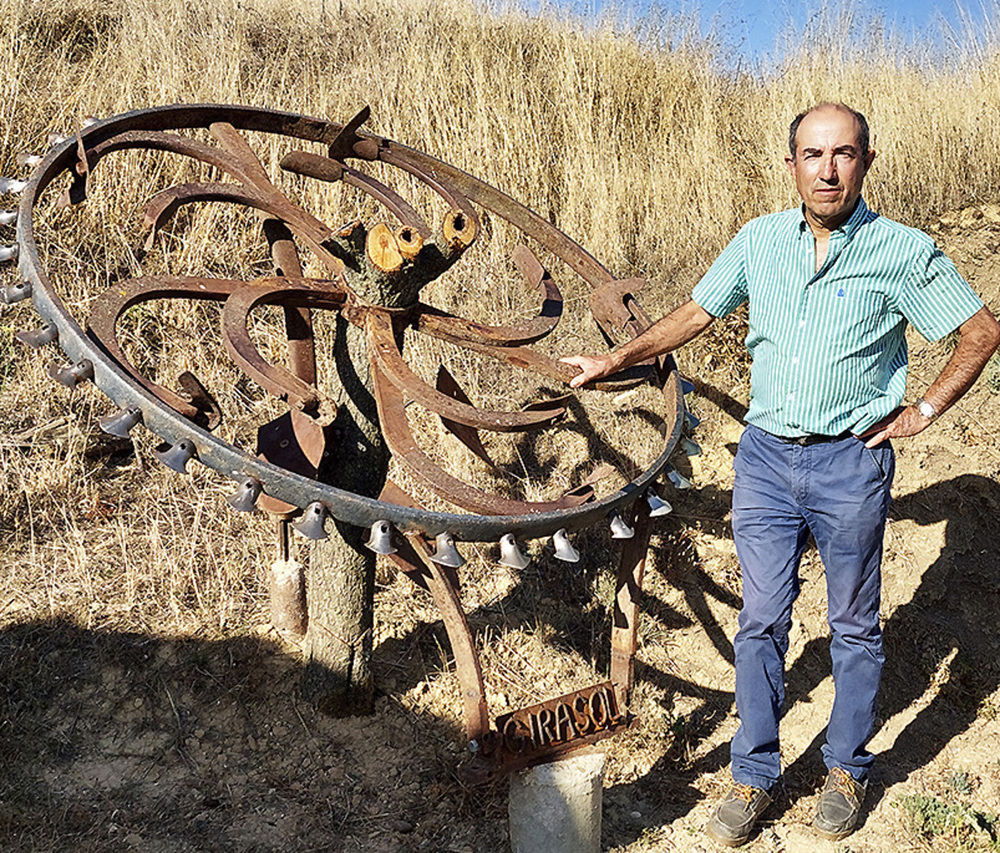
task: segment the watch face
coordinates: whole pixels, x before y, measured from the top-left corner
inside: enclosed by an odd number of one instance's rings
[[[923,400],[920,400],[917,407],[921,415],[928,418],[933,418],[936,414],[934,407],[929,403]]]

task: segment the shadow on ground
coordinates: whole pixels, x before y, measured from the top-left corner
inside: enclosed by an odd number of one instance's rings
[[[983,710],[983,705],[1000,685],[1000,627],[995,616],[1000,610],[1000,576],[995,569],[996,521],[1000,507],[1000,485],[985,476],[967,474],[926,487],[896,500],[890,516],[927,525],[946,521],[945,545],[937,559],[923,573],[909,601],[895,610],[883,627],[887,659],[880,708],[880,725],[910,708],[927,694],[933,697],[908,722],[888,749],[878,755],[862,822],[892,785],[933,761],[953,739],[967,731]],[[728,743],[722,743],[690,762],[678,742],[643,778],[612,790],[608,796],[648,805],[644,826],[663,825],[685,817],[704,796],[693,784],[700,775],[716,772],[728,764]],[[812,744],[784,771],[782,790],[767,816],[777,822],[802,798],[816,793],[826,773],[820,751],[826,730],[818,730]],[[662,672],[639,669],[639,675],[701,700],[688,725],[698,740],[710,739],[732,707],[732,695],[706,690]],[[786,712],[797,703],[808,702],[809,694],[831,673],[827,639],[811,639],[787,672]],[[685,594],[718,653],[731,661],[733,651],[703,602],[710,595],[738,609],[739,603],[726,598],[710,578],[696,571],[687,573],[696,586]],[[642,834],[638,827],[629,836],[634,840]]]
[[[170,851],[405,851],[423,849],[500,850],[506,841],[505,800],[497,792],[465,790],[455,779],[457,722],[411,711],[389,697],[380,698],[376,716],[341,720],[324,717],[296,697],[301,668],[298,655],[265,638],[247,637],[217,641],[154,638],[144,634],[94,631],[56,620],[13,625],[0,633],[0,756],[0,849],[23,851]]]

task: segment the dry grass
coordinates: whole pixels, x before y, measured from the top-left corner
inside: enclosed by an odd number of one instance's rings
[[[718,50],[691,37],[668,39],[663,34],[692,32],[690,21],[659,17],[630,32],[606,24],[587,30],[554,19],[493,10],[466,0],[402,0],[394,3],[225,0],[206,5],[172,0],[0,1],[0,173],[13,174],[18,151],[37,150],[48,132],[74,128],[86,117],[175,102],[246,103],[345,120],[367,103],[373,111],[370,129],[470,170],[553,221],[620,277],[643,276],[651,280],[642,301],[654,315],[677,303],[742,222],[795,201],[782,161],[789,118],[819,100],[844,100],[868,114],[879,156],[870,179],[870,199],[878,210],[913,224],[927,224],[941,212],[995,198],[1000,179],[1000,37],[991,32],[944,61],[925,47],[862,38],[860,22],[830,15],[780,57],[776,71],[765,75],[720,73]],[[18,305],[0,316],[0,624],[63,617],[85,628],[226,636],[266,619],[265,572],[274,539],[267,523],[222,511],[221,498],[232,486],[203,468],[187,479],[163,472],[152,459],[153,438],[140,435],[135,458],[94,447],[95,420],[109,405],[91,390],[70,396],[51,385],[41,356],[14,348],[13,332],[34,324],[30,308]],[[500,647],[486,661],[499,672],[499,710],[552,692],[534,678],[540,662],[562,654],[585,682],[598,660],[594,639],[563,631],[559,608],[586,605],[588,587],[605,603],[611,592],[595,572],[575,579],[541,575],[528,583],[498,574],[477,558],[467,571],[467,595]],[[150,187],[197,179],[197,171],[175,159],[130,154],[115,161],[114,180],[97,188],[80,217],[45,211],[42,221],[60,239],[45,250],[71,306],[80,310],[115,277],[138,272],[136,219]],[[176,372],[195,363],[222,397],[228,439],[247,442],[250,424],[280,410],[189,331],[200,315],[181,308],[154,319],[136,311],[128,318],[129,350],[136,362]],[[257,275],[267,270],[266,252],[255,230],[220,207],[185,214],[162,238],[169,251],[143,260],[145,272]],[[509,236],[500,226],[471,266],[431,286],[428,299],[482,319],[515,316],[529,307],[506,260]],[[578,435],[560,444],[497,447],[498,459],[529,498],[538,494],[533,470],[568,486],[594,448]],[[470,379],[473,399],[483,405],[510,399],[509,379],[441,345],[412,351],[418,369],[429,377],[439,360]],[[579,419],[629,456],[647,452],[633,422],[591,408]],[[359,213],[357,197],[338,188],[303,199],[332,225]],[[732,353],[731,392],[746,388],[745,365],[734,344],[741,321],[736,317],[714,334],[715,358]],[[596,345],[594,331],[575,311],[559,354]],[[458,475],[478,477],[475,461],[459,452],[444,459]],[[277,345],[276,324],[265,319],[255,331],[263,349]],[[386,615],[413,618],[410,602],[385,601]],[[495,627],[506,605],[523,621],[518,629]],[[436,420],[423,424],[432,446],[441,438]],[[579,308],[584,293],[568,288],[566,305]],[[278,149],[264,142],[265,164],[273,164]],[[532,624],[530,613],[545,608],[548,621]],[[681,357],[697,373],[696,350]]]

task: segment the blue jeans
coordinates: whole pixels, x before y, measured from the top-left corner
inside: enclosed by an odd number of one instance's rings
[[[792,606],[799,592],[799,562],[811,532],[825,568],[835,697],[822,755],[828,768],[839,767],[864,782],[874,758],[865,747],[872,733],[884,656],[879,618],[882,543],[895,464],[889,441],[869,450],[854,436],[803,446],[788,443],[751,425],[742,436],[735,462],[732,520],[734,539],[743,574],[743,606],[734,643],[736,702],[741,724],[731,744],[733,780],[770,791],[780,776],[779,721],[784,695],[784,659],[788,648]]]

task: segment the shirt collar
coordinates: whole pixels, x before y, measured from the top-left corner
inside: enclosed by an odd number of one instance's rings
[[[845,235],[847,241],[851,240],[860,227],[873,217],[863,198],[859,196],[855,209],[847,221],[832,233]],[[800,232],[805,232],[809,227],[804,215],[804,204],[800,204],[798,222]]]

